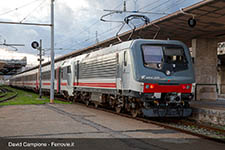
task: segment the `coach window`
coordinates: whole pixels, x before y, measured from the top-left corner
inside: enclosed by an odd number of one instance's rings
[[[69,65],[67,68],[67,72],[68,74],[71,73],[71,67]]]
[[[54,77],[56,80],[56,73],[57,73],[55,69],[54,73]]]
[[[67,80],[67,84],[70,85],[71,85],[71,79],[70,81],[71,75],[70,77],[71,73],[71,66],[68,66],[67,69],[67,76],[68,74]]]
[[[63,67],[61,70],[61,79],[63,79]]]
[[[65,80],[67,79],[67,67],[63,67],[62,72],[63,72],[62,79]]]
[[[75,63],[74,68],[74,76],[78,75],[77,74],[77,65]]]
[[[47,71],[47,79],[50,79],[50,71]]]
[[[42,79],[45,80],[46,78],[46,72],[42,72]]]

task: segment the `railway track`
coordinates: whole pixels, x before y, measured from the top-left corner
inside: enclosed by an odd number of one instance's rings
[[[5,94],[0,95],[0,103],[10,100],[16,97],[18,94],[17,92],[11,90],[4,87],[5,88],[1,87],[0,90]],[[9,93],[15,93],[12,95],[8,96]]]
[[[171,120],[165,119],[164,121],[160,120],[156,121],[165,124],[170,128],[173,129],[189,134],[203,138],[214,141],[222,143],[225,143],[225,130],[221,128],[210,126],[212,125],[208,125],[201,123],[199,123],[193,120],[185,119],[169,119]]]
[[[152,120],[142,117],[138,117],[134,118],[130,115],[129,114],[119,113],[119,114],[111,110],[107,110],[103,108],[98,109],[104,111],[105,111],[116,114],[121,116],[130,118],[138,120],[144,122],[153,124],[166,128],[182,132],[183,133],[184,133],[196,136],[206,139],[214,141],[221,143],[225,143],[225,132],[224,130],[208,126],[195,123],[193,123],[191,124],[191,128],[188,126],[190,126],[190,122],[182,119],[182,120],[177,121],[177,119],[174,121],[177,122],[172,124],[171,122],[163,121]],[[218,134],[223,136],[222,137],[220,136],[211,136],[209,135],[213,133],[215,135],[215,133],[220,133]],[[204,131],[199,131],[199,130],[203,130]],[[95,108],[93,107],[92,107],[93,109]],[[205,134],[206,133],[208,134]]]
[[[121,116],[138,120],[146,123],[150,123],[156,125],[169,129],[175,130],[180,132],[196,136],[213,141],[221,143],[225,143],[225,130],[215,127],[203,124],[198,123],[193,121],[194,120],[180,119],[166,119],[151,119],[142,117],[138,117],[134,118],[130,115],[125,113],[118,113],[112,110],[103,108],[101,107],[96,108],[94,105],[88,105],[88,108],[95,109],[102,111],[111,113],[116,114]],[[84,104],[77,102],[74,103],[85,107],[86,107]],[[62,98],[57,98],[58,100],[65,101],[69,101]]]
[[[0,88],[0,94],[1,92],[0,98],[4,97],[8,94],[7,93],[6,89],[2,88]]]

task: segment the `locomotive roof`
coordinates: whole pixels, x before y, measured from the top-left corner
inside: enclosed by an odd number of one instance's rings
[[[79,50],[76,52],[76,55],[72,55],[72,56],[67,58],[66,56],[64,59],[57,58],[55,59],[55,63],[68,59],[73,58],[75,57],[86,53],[86,54],[96,51],[104,49],[110,49],[112,47],[120,47],[122,49],[130,47],[131,43],[135,40],[129,40],[131,41],[127,41],[113,45],[108,46],[110,47],[99,48],[87,51]],[[17,75],[27,72],[32,70],[40,68],[39,67],[39,65],[38,65],[34,67],[19,73]],[[47,63],[42,64],[43,67],[51,64],[49,63],[51,62],[47,62]]]
[[[136,40],[132,40],[123,42],[113,45],[112,44],[108,47],[95,49],[87,51],[77,51],[76,55],[72,55],[71,57],[67,58],[67,57],[64,59],[55,59],[55,61],[56,63],[67,59],[70,59],[83,54],[87,54],[89,53],[96,52],[95,54],[101,53],[101,50],[107,51],[107,53],[109,53],[114,50],[119,48],[120,50],[125,49],[131,47],[131,45],[135,42],[151,42],[162,43],[167,44],[168,41],[172,42],[173,41],[173,43],[177,43],[178,41],[174,40],[160,40],[144,39],[134,39]],[[19,73],[17,75],[39,68],[39,64],[38,66],[32,68]],[[49,62],[42,64],[43,67],[48,65],[51,63]],[[181,42],[179,40],[179,44],[180,43],[183,43]]]

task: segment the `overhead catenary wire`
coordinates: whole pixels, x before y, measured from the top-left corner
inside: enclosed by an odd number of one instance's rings
[[[71,37],[69,37],[69,38],[55,42],[55,46],[56,45],[59,43],[60,43],[70,40]],[[99,20],[98,20],[86,28],[91,28],[92,27],[98,23],[99,23]],[[84,33],[84,31],[82,31],[77,34],[80,35],[82,33]]]
[[[171,0],[166,0],[168,1],[163,2],[156,6],[150,9],[152,10],[159,9],[161,7],[166,6],[164,5],[168,3],[172,1]],[[176,2],[180,1],[181,0],[177,0]],[[177,5],[172,6],[175,7]]]
[[[24,17],[20,22],[21,23],[27,19],[30,15],[43,5],[46,1],[47,0],[43,0],[39,5],[27,14],[28,15]]]
[[[100,36],[111,31],[116,28],[120,26],[120,25],[117,26],[113,28],[110,28],[110,29],[106,31],[101,33],[102,34],[98,34],[98,36]],[[86,42],[90,40],[91,39],[90,38],[88,39],[87,39],[83,41],[82,42]],[[82,43],[80,42],[75,42],[79,44]],[[92,37],[94,38],[91,38],[92,39],[96,38],[97,37]],[[120,6],[119,4],[116,8]],[[119,22],[121,22],[120,20]],[[122,4],[122,3],[121,2],[121,4]]]
[[[100,36],[101,36],[113,30],[114,29],[118,28],[119,26],[120,28],[120,24],[112,28],[102,32],[99,34],[97,35]],[[81,43],[89,41],[93,39],[94,41],[96,37],[94,35],[92,38],[86,39],[79,42],[75,42],[78,44],[82,44]],[[65,49],[74,49],[74,46],[73,45],[67,48]]]
[[[165,8],[167,9],[161,10],[160,11],[164,12],[169,10],[175,7],[176,7],[185,1],[186,0],[177,0],[173,3],[177,3],[171,7],[167,8],[169,7]],[[149,12],[151,9],[151,11],[163,6],[166,6],[164,5],[171,1],[172,0],[168,0],[164,2],[163,2],[156,6],[149,9]],[[141,8],[138,10],[144,10],[142,9],[146,8],[146,6],[150,6],[152,4],[154,4],[152,3],[156,4],[158,3],[154,3],[155,2],[151,3]],[[159,0],[158,2],[160,2]]]
[[[150,3],[138,9],[138,11],[142,10],[150,6],[151,5],[159,3],[161,1],[156,0],[154,1],[153,1]],[[170,0],[166,0],[168,1]]]
[[[152,4],[154,4],[154,7],[152,7],[148,10],[150,11],[158,9],[164,6],[170,2],[171,2],[171,0],[167,0],[163,2],[161,1],[154,1],[151,3],[142,7],[139,9],[138,10],[138,11],[141,10],[145,9]],[[76,46],[80,47],[80,44],[89,43],[91,42],[93,45],[93,41],[97,41],[95,39],[97,38],[94,36],[91,38],[90,38],[80,41],[76,42],[77,41],[73,41],[77,43],[76,44]],[[173,2],[177,4],[170,7],[169,8],[167,7],[162,9],[159,11],[165,12],[167,10],[174,9],[172,8],[177,7],[178,4],[179,5],[186,0],[175,0],[177,1]],[[99,39],[103,39],[104,36],[105,38],[105,34],[108,34],[112,32],[112,29],[110,29],[110,30],[106,32],[104,31],[99,34],[98,35]],[[75,44],[72,44],[73,45],[69,47],[72,49],[73,49]],[[117,26],[112,28],[114,29],[119,27],[121,25],[119,25]],[[168,14],[169,13],[165,13],[164,15]],[[163,14],[159,14],[162,16],[163,16]],[[89,44],[85,44],[86,46]],[[116,6],[118,7],[121,5]]]
[[[166,0],[168,1],[163,2],[156,6],[150,9],[151,11],[157,8],[159,8],[163,6],[167,3],[171,1],[170,0]]]
[[[34,0],[30,2],[18,7],[7,11],[2,13],[0,13],[0,17],[1,16],[14,12],[15,11],[21,10],[20,9],[28,6],[36,2],[41,1],[39,0]]]
[[[94,27],[94,26],[100,23],[100,22],[98,19],[97,21],[85,28],[90,29]],[[63,40],[61,40],[56,42],[55,45],[57,45],[59,43],[67,41],[71,39],[71,37],[68,38]],[[113,8],[115,9],[120,8],[118,7],[122,6],[123,2],[120,3],[120,4]],[[79,35],[87,31],[85,30],[80,32],[76,35]],[[127,0],[125,1],[129,1],[131,0]],[[96,31],[95,30],[95,32],[96,32]]]
[[[160,3],[160,4],[150,9],[151,11],[164,5],[170,1],[171,0],[168,0],[163,3]],[[159,29],[159,26],[153,24],[155,27]],[[180,3],[184,1],[178,0],[175,2],[175,3],[179,1],[180,1]],[[142,7],[142,8],[138,10],[138,11],[144,8],[146,7]],[[157,36],[158,32],[157,33],[154,37],[155,38]],[[177,5],[172,6],[174,7]],[[118,21],[117,21],[115,22],[120,22]],[[171,6],[170,9],[172,8]],[[158,14],[160,14],[159,12]],[[148,5],[149,7],[149,4]],[[151,12],[150,11],[150,13],[151,13]],[[153,12],[153,14],[154,14],[154,13]],[[157,14],[157,13],[156,12],[156,14]],[[166,13],[165,12],[165,14],[166,14]],[[107,23],[107,20],[106,21]]]
[[[115,29],[113,26],[111,29],[110,27],[110,31],[105,33],[104,32],[100,32],[100,34],[98,34],[99,38],[99,39],[103,39],[104,38],[109,34],[111,34],[111,31],[112,33]],[[87,38],[89,39],[82,40],[77,43],[82,44],[80,43],[84,44],[82,43],[86,44],[85,43],[93,42],[93,40],[97,37],[92,36],[94,37]],[[170,9],[169,10],[173,8],[174,6],[175,8],[178,4],[182,4],[180,3],[186,0],[181,1],[183,0],[178,0],[175,2],[180,2],[175,5],[168,8],[165,8],[166,10]],[[86,28],[92,28],[96,25],[100,23],[99,22],[97,19],[97,21],[93,23],[93,24]],[[77,35],[79,35],[85,32],[86,31],[79,31],[81,32]],[[34,2],[40,2],[40,0],[33,0],[35,1],[31,1]],[[160,1],[155,2],[157,1],[154,2],[157,3],[153,5],[159,4]],[[118,7],[122,6],[121,4],[116,7]],[[158,8],[153,8],[154,10]],[[19,8],[18,6],[17,11]],[[162,9],[165,11],[164,8]],[[64,39],[65,41],[67,40],[65,39]],[[114,28],[114,30],[112,29]]]
[[[178,6],[187,0],[175,0],[177,1],[173,2],[177,4],[175,5],[172,7],[167,8],[163,11],[167,11],[173,8]],[[179,3],[177,3],[177,2],[178,2]]]
[[[120,31],[121,31],[125,24],[126,24],[131,28],[132,28],[129,24],[128,22],[132,20],[133,19],[138,18],[143,19],[145,20],[145,24],[150,23],[149,22],[149,21],[148,17],[142,15],[138,15],[141,14],[145,13],[154,14],[164,14],[166,13],[154,12],[146,12],[140,11],[135,9],[135,11],[128,11],[126,8],[126,1],[124,1],[124,9],[122,10],[103,10],[106,11],[110,12],[106,14],[101,17],[100,20],[104,22],[112,22],[121,23],[122,25],[119,30],[116,34],[117,39],[121,42],[122,41],[119,36],[118,37]],[[126,21],[126,20],[114,20],[104,19],[108,16],[110,16],[114,14],[118,14],[119,12],[119,14],[126,13],[135,13],[135,15],[133,14],[124,18],[127,19],[127,17],[129,17],[131,18]],[[135,26],[132,22],[131,24],[133,25],[133,29],[131,34],[128,39],[130,39],[134,32],[136,28],[136,24]],[[160,29],[159,26],[153,24],[154,26],[158,28],[158,30],[156,36],[153,37],[155,38],[158,34]],[[135,3],[135,7],[137,1],[138,0],[134,1]],[[166,1],[168,2],[170,0]],[[147,23],[146,22],[147,20]]]
[[[176,3],[171,7],[167,7],[164,9],[160,9],[160,11],[165,12],[170,12],[167,14],[173,13],[168,11],[175,8],[173,7],[177,7],[185,1],[186,0],[177,0],[173,3]],[[153,7],[151,10],[151,11],[158,8],[160,7]],[[179,10],[177,9],[178,10],[173,10],[173,12]],[[161,8],[163,5],[160,5]],[[165,1],[168,2],[170,1]],[[156,19],[158,18],[153,18]],[[165,13],[165,15],[166,15],[166,14]],[[162,14],[162,16],[163,16],[163,15]]]
[[[85,40],[81,42],[75,42],[78,44],[89,41],[90,39],[94,39],[95,37],[91,38]],[[104,32],[103,32],[97,36],[100,36],[110,31],[112,31],[112,29],[108,30]],[[119,25],[115,27],[114,28],[114,29],[118,27],[120,27],[120,25]],[[75,47],[71,46],[71,49]],[[123,21],[119,21],[117,22],[121,22]],[[118,4],[118,6],[119,6],[119,5]]]

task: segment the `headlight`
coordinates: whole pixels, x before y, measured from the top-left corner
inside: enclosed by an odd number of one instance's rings
[[[186,89],[190,89],[190,86],[188,85],[187,84]]]
[[[145,86],[146,89],[150,89],[148,88],[153,89],[154,87],[154,85],[153,84],[149,84]]]
[[[166,75],[169,75],[167,76],[171,75],[171,72],[169,70],[166,70]]]

